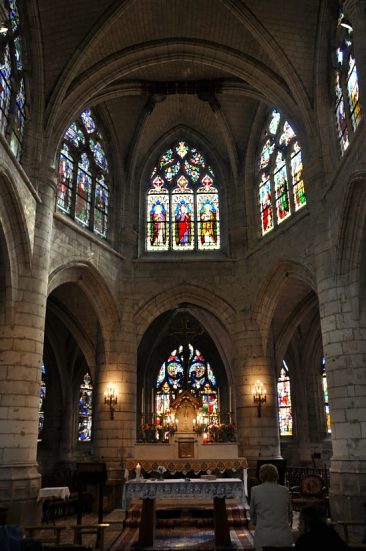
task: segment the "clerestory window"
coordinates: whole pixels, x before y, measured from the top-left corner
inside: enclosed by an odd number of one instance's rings
[[[146,250],[151,252],[176,251],[204,251],[221,249],[219,196],[215,174],[205,157],[199,150],[182,140],[174,144],[161,155],[151,172],[146,195]]]
[[[90,109],[86,109],[77,120],[70,125],[64,136],[59,155],[56,206],[57,210],[69,216],[82,226],[92,231],[101,237],[106,238],[108,230],[109,206],[109,166],[106,155],[103,137],[97,125],[95,116]]]
[[[305,185],[303,178],[303,164],[301,147],[294,131],[291,126],[277,110],[273,108],[268,119],[263,132],[258,163],[258,189],[259,209],[262,235],[266,234],[290,217],[292,213],[297,211],[306,205]]]

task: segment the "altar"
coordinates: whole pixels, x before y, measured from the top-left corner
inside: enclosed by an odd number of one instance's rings
[[[123,489],[123,498],[122,509],[127,510],[130,498],[141,498],[143,503],[138,543],[140,547],[153,547],[156,521],[155,509],[156,499],[161,498],[171,498],[190,497],[207,497],[213,500],[215,541],[216,547],[227,547],[231,545],[230,533],[227,515],[225,498],[238,498],[241,504],[245,507],[246,499],[243,482],[240,478],[222,478],[209,480],[205,479],[186,479],[156,480],[148,479],[130,480],[125,483]]]

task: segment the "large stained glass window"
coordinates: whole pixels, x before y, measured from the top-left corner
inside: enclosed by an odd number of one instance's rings
[[[290,125],[277,110],[273,108],[267,121],[263,134],[258,162],[258,191],[259,209],[262,235],[266,234],[301,208],[306,205],[306,197],[303,176],[303,164],[301,148],[294,131]]]
[[[327,434],[331,434],[330,412],[329,401],[328,390],[326,370],[325,363],[325,357],[322,357],[321,364],[321,379],[323,398],[324,407],[326,424],[326,430]]]
[[[184,413],[175,417],[172,408],[179,396],[187,393],[194,398],[197,407],[196,411],[197,415],[189,421],[191,426],[184,427],[184,430],[198,430],[202,432],[209,429],[210,425],[217,425],[219,420],[219,392],[215,375],[211,366],[199,350],[189,344],[185,346],[181,345],[172,351],[160,367],[155,383],[154,396],[154,414],[156,426],[168,429],[172,425],[182,428],[185,422]],[[160,439],[160,431],[156,431],[156,438]]]
[[[147,228],[146,233],[146,250],[159,252],[171,250],[175,251],[212,250],[220,249],[220,219],[219,196],[214,173],[203,154],[197,149],[191,146],[184,141],[179,141],[164,152],[151,172],[147,194],[146,211]]]
[[[91,441],[92,437],[92,425],[93,403],[93,387],[90,374],[87,372],[84,376],[82,382],[80,386],[79,395],[79,404],[78,427],[78,440],[81,442],[87,442]]]
[[[291,390],[289,373],[287,365],[284,360],[277,383],[277,394],[278,412],[280,435],[283,436],[292,436],[293,432],[293,418],[292,413]]]
[[[107,238],[109,206],[109,167],[104,147],[103,137],[98,129],[94,115],[90,109],[86,109],[77,120],[72,123],[65,133],[59,156],[56,208],[60,211],[74,219],[82,226],[92,231],[103,238]]]
[[[0,49],[1,53],[0,58],[0,131],[9,138],[10,148],[18,160],[21,158],[25,122],[26,118],[25,107],[25,87],[23,73],[23,62],[21,32],[20,18],[16,0],[3,0],[4,7],[7,19],[2,24],[2,28],[0,32]]]
[[[337,45],[336,49],[335,92],[335,108],[338,136],[342,155],[345,152],[349,145],[351,137],[359,124],[361,117],[361,108],[359,100],[359,89],[357,69],[353,49],[353,32],[352,27],[341,11],[338,20],[336,36]]]
[[[46,371],[43,361],[41,367],[41,383],[40,388],[39,411],[38,435],[38,442],[41,442],[43,440],[44,430],[45,409],[46,389]]]

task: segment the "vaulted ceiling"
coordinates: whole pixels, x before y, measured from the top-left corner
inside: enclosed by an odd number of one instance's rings
[[[234,174],[243,168],[242,163],[256,117],[262,105],[273,105],[282,110],[299,130],[310,121],[314,97],[318,27],[323,11],[335,9],[332,2],[280,0],[276,2],[269,0],[81,0],[38,0],[36,14],[39,20],[44,64],[44,94],[46,109],[44,128],[52,140],[59,140],[68,124],[85,106],[98,105],[105,116],[123,169],[127,174],[131,169],[131,164],[140,165],[157,142],[179,125],[186,127],[212,147],[222,163],[230,166]]]

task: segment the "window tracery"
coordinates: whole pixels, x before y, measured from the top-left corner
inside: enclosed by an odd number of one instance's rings
[[[303,178],[303,165],[301,148],[294,131],[290,125],[277,110],[273,109],[269,117],[263,133],[260,153],[258,161],[259,205],[262,235],[266,234],[297,211],[306,205],[305,185]]]
[[[336,36],[337,43],[336,52],[335,91],[335,111],[337,123],[338,137],[342,154],[346,151],[349,146],[351,137],[360,123],[361,117],[361,108],[359,98],[359,89],[357,69],[353,49],[353,30],[351,25],[345,18],[344,14],[340,12],[338,20]]]
[[[108,230],[109,204],[110,195],[109,188],[109,167],[107,157],[105,153],[102,134],[97,127],[96,121],[91,109],[86,109],[77,120],[72,123],[65,133],[59,156],[58,171],[58,180],[56,202],[56,208],[76,221],[81,225],[89,229],[101,237],[106,238]]]
[[[21,31],[20,18],[16,0],[4,0],[4,8],[7,20],[0,32],[0,41],[1,45],[0,56],[0,130],[8,140],[12,151],[18,160],[21,158],[25,123],[26,118],[25,107],[26,100],[24,79],[23,74],[23,61]]]
[[[201,152],[184,141],[180,141],[163,153],[151,173],[147,194],[146,209],[146,251],[200,251],[221,249],[219,196],[214,173]]]

